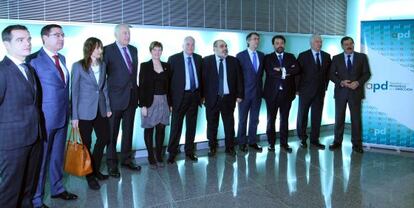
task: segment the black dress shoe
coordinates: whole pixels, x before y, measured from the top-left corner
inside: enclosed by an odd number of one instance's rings
[[[307,148],[307,144],[306,140],[301,140],[300,145],[302,148]]]
[[[271,152],[275,152],[275,146],[273,145],[269,145],[268,147],[268,151]]]
[[[208,154],[209,157],[214,157],[215,156],[217,151],[216,148],[210,148],[210,150]]]
[[[101,173],[101,171],[100,173],[99,171],[95,173],[95,177],[99,180],[105,180],[109,178],[109,176]]]
[[[329,148],[332,152],[332,150],[340,149],[341,147],[341,143],[333,142],[335,143],[332,143],[329,147]]]
[[[192,161],[198,161],[198,157],[194,154],[187,154],[186,157]]]
[[[318,149],[324,150],[325,149],[325,145],[322,144],[318,142],[311,142],[311,145],[317,148]]]
[[[257,151],[260,151],[260,153],[263,149],[260,145],[256,144],[250,144],[249,147]]]
[[[239,150],[242,152],[246,152],[244,153],[248,152],[248,149],[246,144],[242,144],[239,146]]]
[[[170,155],[167,160],[167,164],[174,164],[175,162],[175,156]]]
[[[95,190],[99,190],[100,188],[100,186],[98,182],[95,178],[89,178],[91,179],[87,179],[88,185],[90,189]]]
[[[78,196],[69,192],[65,191],[61,193],[56,195],[52,195],[51,198],[59,198],[65,200],[74,200],[78,198]]]
[[[225,153],[228,155],[232,156],[236,156],[236,152],[235,152],[234,148],[226,148]]]
[[[133,163],[134,162],[130,162],[126,163],[123,163],[120,165],[131,170],[141,171],[139,170],[141,170],[141,166],[138,165]]]
[[[285,152],[290,153],[292,152],[292,148],[290,147],[288,147],[290,146],[286,144],[282,144],[281,146],[280,144],[280,148],[284,150]]]
[[[49,208],[47,205],[43,204],[39,207],[35,207],[38,208]]]
[[[364,152],[362,147],[360,146],[354,146],[353,145],[352,150],[358,153],[362,153],[361,154]]]
[[[108,168],[108,172],[109,176],[116,178],[120,178],[120,173],[117,167],[113,168]]]

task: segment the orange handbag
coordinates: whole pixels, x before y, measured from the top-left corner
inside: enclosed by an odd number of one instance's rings
[[[84,176],[93,172],[90,155],[88,150],[86,146],[84,145],[78,129],[73,129],[72,127],[67,143],[65,157],[64,167],[64,171],[72,175],[79,176]]]

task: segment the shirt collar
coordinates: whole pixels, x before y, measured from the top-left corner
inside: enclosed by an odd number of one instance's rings
[[[248,53],[251,55],[254,53],[252,52],[256,52],[257,55],[257,50],[253,51],[249,48],[247,48]]]
[[[279,57],[280,54],[282,57],[284,56],[284,52],[280,53],[279,53],[275,51],[276,56]]]
[[[311,49],[313,55],[315,56],[317,52],[318,53],[319,53],[320,56],[321,52],[320,50],[319,52],[313,49]]]
[[[226,58],[221,58],[218,56],[219,55],[215,55],[216,59],[216,62],[219,62],[220,60],[221,59],[223,59],[224,62]]]
[[[43,49],[49,57],[53,58],[54,55],[57,55],[57,52],[56,54],[52,52],[45,47],[43,47]]]
[[[352,59],[354,55],[354,52],[350,54],[349,54],[346,54],[344,51],[344,57],[347,58],[349,56],[347,55],[351,55],[350,56]]]
[[[115,41],[115,42],[119,49],[123,49],[124,47],[129,48],[127,46],[123,46],[117,41]]]
[[[183,55],[186,60],[188,57],[192,57],[192,55],[187,55],[183,50]]]
[[[22,64],[26,62],[19,60],[18,59],[14,57],[9,54],[5,55],[16,65],[20,67],[21,63]]]

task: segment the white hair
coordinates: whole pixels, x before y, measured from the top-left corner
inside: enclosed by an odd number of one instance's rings
[[[312,34],[310,38],[310,44],[312,44],[312,42],[316,39],[321,39],[322,41],[322,39],[321,35],[317,34]]]
[[[131,28],[131,25],[123,23],[121,24],[117,24],[114,29],[115,36],[117,37],[121,28]]]

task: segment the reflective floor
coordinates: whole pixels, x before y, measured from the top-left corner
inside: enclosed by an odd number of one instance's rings
[[[313,148],[303,149],[299,147],[299,141],[295,138],[291,138],[289,143],[293,148],[293,152],[289,154],[280,151],[278,147],[274,153],[268,152],[266,147],[261,153],[251,150],[246,154],[238,153],[237,157],[226,156],[221,148],[218,155],[214,158],[207,157],[207,150],[198,151],[199,162],[186,161],[183,156],[175,165],[167,165],[156,170],[149,169],[144,158],[137,160],[143,167],[142,172],[137,172],[121,169],[121,179],[112,178],[102,183],[99,191],[90,190],[84,178],[69,176],[65,176],[65,183],[68,190],[79,195],[79,199],[73,202],[51,199],[49,194],[46,195],[46,205],[53,207],[135,207],[224,207],[228,208],[237,207],[252,207],[256,208],[269,207],[345,207],[349,208],[366,207],[370,208],[379,207],[393,208],[398,207],[414,207],[414,153],[398,153],[394,151],[388,151],[371,149],[362,154],[352,153],[349,135],[345,140],[341,151],[317,150]],[[327,134],[320,142],[330,144],[334,138]],[[106,172],[106,167],[102,167],[103,172]]]

